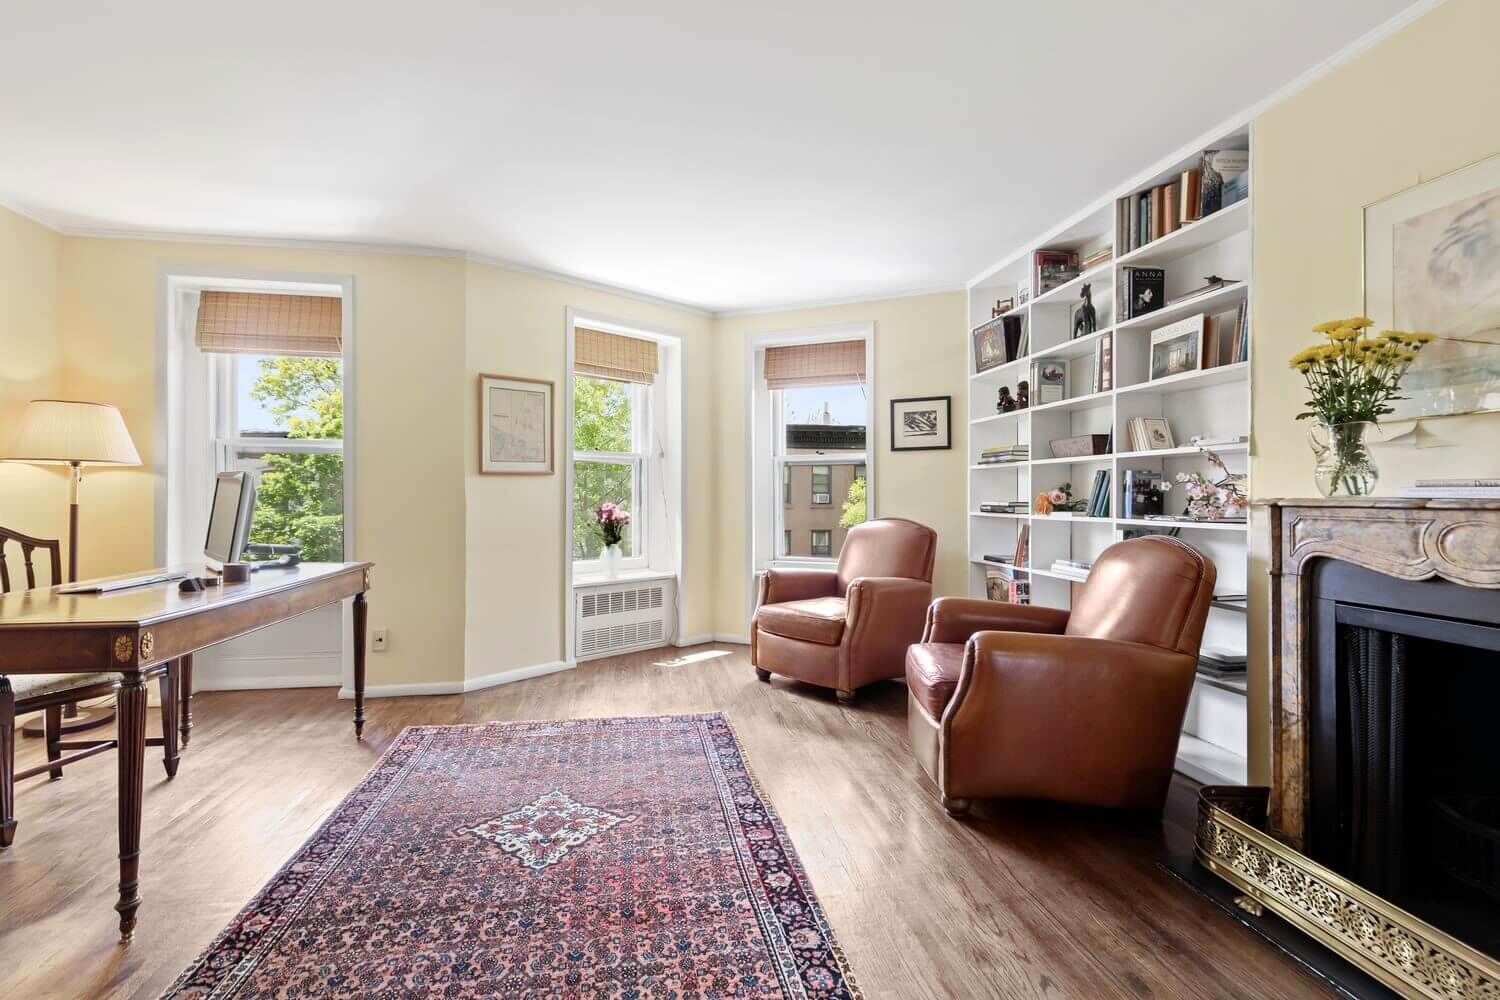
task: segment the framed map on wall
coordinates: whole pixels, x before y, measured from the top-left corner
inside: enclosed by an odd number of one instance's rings
[[[1365,312],[1380,328],[1431,332],[1437,338],[1424,349],[1401,382],[1401,393],[1407,399],[1394,401],[1390,420],[1500,410],[1500,159],[1500,154],[1416,185],[1364,208],[1364,266]]]
[[[549,474],[554,472],[552,458],[554,384],[550,381],[481,373],[479,377],[480,395],[480,473],[485,474]]]

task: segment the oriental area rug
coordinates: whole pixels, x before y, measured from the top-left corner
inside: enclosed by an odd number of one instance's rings
[[[727,717],[706,715],[406,728],[360,785],[164,995],[173,998],[347,997],[540,998],[857,998],[858,991],[783,827],[751,777]]]

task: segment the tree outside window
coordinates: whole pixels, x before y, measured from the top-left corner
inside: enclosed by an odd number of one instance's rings
[[[621,544],[625,557],[640,556],[639,498],[644,495],[644,457],[638,441],[642,395],[636,384],[578,375],[574,375],[574,486],[572,504],[574,560],[598,560],[604,544],[596,525],[594,509],[606,501],[616,503],[633,517],[631,523],[625,526]]]

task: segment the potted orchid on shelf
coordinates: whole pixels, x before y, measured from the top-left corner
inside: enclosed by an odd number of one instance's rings
[[[595,508],[595,518],[604,547],[600,557],[601,565],[606,578],[613,579],[617,576],[622,556],[621,546],[624,529],[631,521],[631,515],[617,503],[606,501]]]

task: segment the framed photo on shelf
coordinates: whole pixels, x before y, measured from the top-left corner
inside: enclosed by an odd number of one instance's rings
[[[549,475],[554,472],[552,443],[554,382],[545,380],[482,373],[478,376],[480,397],[480,445],[479,470],[481,474],[530,474]]]
[[[1390,420],[1500,410],[1500,244],[1493,235],[1500,230],[1500,155],[1495,155],[1401,191],[1364,208],[1364,312],[1381,328],[1429,332],[1437,337],[1422,350],[1403,378]]]
[[[1151,335],[1151,358],[1150,379],[1154,380],[1203,369],[1203,345],[1205,326],[1205,315],[1201,313],[1165,326],[1153,331]]]
[[[891,448],[892,452],[937,450],[944,450],[952,448],[951,419],[951,396],[893,398],[890,403],[890,422]]]
[[[1004,317],[997,317],[975,328],[972,332],[974,356],[974,369],[976,374],[1004,364],[1007,360],[1003,337]]]

